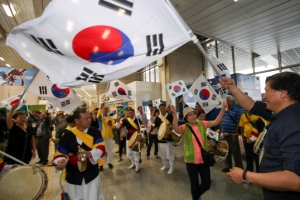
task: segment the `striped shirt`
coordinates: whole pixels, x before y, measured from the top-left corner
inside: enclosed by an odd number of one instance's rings
[[[236,127],[240,119],[240,113],[238,108],[234,106],[232,108],[225,112],[222,121],[221,130],[223,133],[234,134],[236,129]]]

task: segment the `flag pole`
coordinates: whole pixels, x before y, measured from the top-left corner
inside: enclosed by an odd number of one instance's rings
[[[0,155],[1,154],[19,163],[23,165],[27,165],[27,164],[16,158],[2,151],[0,151]]]
[[[173,12],[177,17],[178,21],[179,20],[190,36],[192,41],[194,42],[205,57],[214,69],[217,74],[219,77],[220,78],[223,76],[219,73],[218,68],[212,61],[208,56],[206,52],[203,48],[198,39],[194,34],[187,24],[186,23],[179,14],[175,8],[169,0],[165,0],[168,5],[169,5]]]
[[[27,85],[22,94],[20,97],[19,102],[19,104],[21,100],[25,94],[28,89],[28,88],[32,83],[37,76],[37,74],[38,74],[40,70],[38,69],[36,73],[34,75],[29,84]]]

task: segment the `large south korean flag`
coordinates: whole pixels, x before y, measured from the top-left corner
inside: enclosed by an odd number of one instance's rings
[[[29,92],[45,99],[52,103],[54,106],[66,112],[66,113],[70,113],[75,109],[82,103],[81,98],[79,98],[77,94],[70,88],[66,87],[58,87],[57,84],[53,84],[48,78],[46,74],[41,71],[38,71],[35,77],[30,84],[27,89],[28,93]]]
[[[205,112],[207,113],[214,109],[222,100],[220,97],[214,90],[203,75],[200,75],[200,76],[189,89],[195,98],[199,103]]]
[[[12,47],[28,62],[34,65],[47,74],[52,82],[62,86],[74,86],[104,82],[118,79],[134,72],[142,68],[152,62],[170,53],[190,40],[189,34],[172,9],[169,0],[52,0],[47,7],[41,17],[32,20],[18,26],[8,35],[7,44]]]

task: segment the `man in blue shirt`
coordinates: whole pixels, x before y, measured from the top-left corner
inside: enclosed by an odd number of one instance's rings
[[[238,89],[230,78],[222,78],[221,83],[223,88],[228,88],[243,108],[253,114],[258,115],[272,122],[267,127],[268,131],[264,140],[264,154],[260,166],[260,173],[248,172],[238,168],[233,168],[227,175],[234,183],[239,184],[245,183],[248,184],[252,183],[262,186],[265,200],[273,200],[300,199],[300,121],[300,75],[292,72],[283,72],[271,76],[266,79],[265,93],[263,97],[266,103],[259,101],[254,102],[251,98]]]
[[[221,131],[223,134],[225,139],[228,143],[229,147],[229,151],[225,161],[226,167],[221,171],[224,172],[229,172],[229,171],[232,167],[232,155],[233,157],[235,162],[235,166],[241,168],[243,168],[241,155],[238,136],[238,125],[240,118],[240,113],[239,109],[235,106],[233,105],[232,100],[232,96],[228,95],[226,97],[228,110],[227,108],[227,110],[224,114],[221,125]]]

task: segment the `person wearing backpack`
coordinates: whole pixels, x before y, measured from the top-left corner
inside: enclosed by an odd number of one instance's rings
[[[208,150],[207,143],[206,128],[214,127],[220,124],[226,109],[227,105],[223,103],[222,108],[216,119],[211,121],[201,121],[197,119],[197,112],[193,109],[189,107],[185,107],[183,111],[183,116],[186,123],[182,125],[178,126],[178,120],[176,110],[173,104],[170,108],[170,112],[172,113],[173,117],[172,125],[175,132],[182,135],[184,142],[184,158],[186,163],[186,167],[189,177],[191,185],[192,200],[202,200],[201,195],[206,191],[210,189],[211,181],[210,166],[204,163],[204,161],[201,148],[202,148],[206,151]],[[201,179],[201,185],[199,182],[198,173]]]
[[[261,117],[256,115],[251,114],[247,112],[242,115],[240,119],[239,124],[240,129],[243,140],[246,157],[246,170],[253,172],[254,170],[253,161],[255,162],[256,172],[259,172],[259,155],[253,152],[254,143],[258,136],[260,132],[262,132],[264,127],[261,126],[259,122],[262,122],[263,126],[265,124],[264,123]]]

